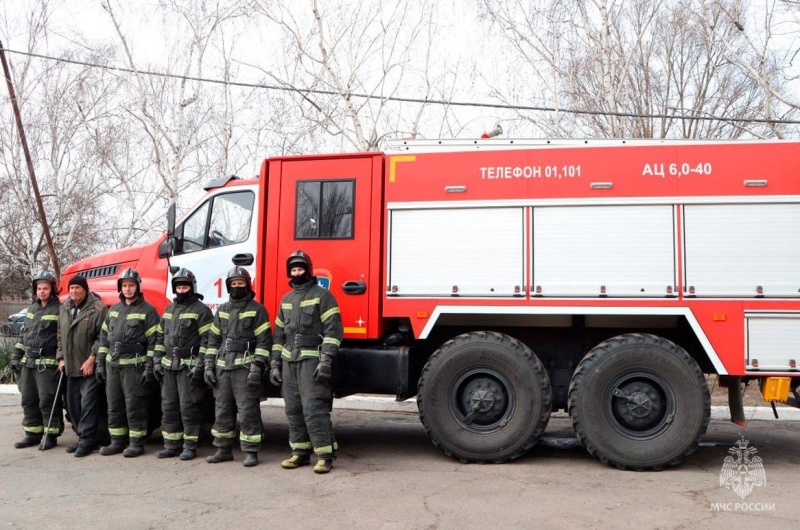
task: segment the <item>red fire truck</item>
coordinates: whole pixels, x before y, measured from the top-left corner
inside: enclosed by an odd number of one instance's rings
[[[582,445],[604,462],[624,469],[658,469],[676,464],[695,449],[709,422],[710,398],[705,374],[717,374],[728,383],[732,420],[744,420],[740,390],[743,380],[758,380],[766,400],[796,404],[800,325],[800,143],[764,141],[741,142],[485,139],[466,141],[397,141],[381,152],[267,158],[256,180],[228,178],[209,183],[204,198],[153,244],[93,256],[67,268],[62,283],[81,273],[109,304],[117,300],[116,277],[124,267],[134,267],[143,275],[145,297],[162,310],[170,296],[170,266],[193,269],[211,308],[225,299],[224,276],[233,263],[247,266],[255,278],[255,291],[272,315],[288,287],[284,260],[298,248],[311,255],[319,283],[332,291],[341,307],[346,337],[335,363],[334,388],[337,397],[358,393],[390,394],[401,400],[416,395],[420,418],[433,442],[447,454],[466,462],[504,462],[526,454],[544,431],[552,411],[567,410]]]

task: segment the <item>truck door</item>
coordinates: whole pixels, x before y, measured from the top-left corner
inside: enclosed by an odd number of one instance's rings
[[[380,292],[378,270],[370,269],[371,252],[380,252],[371,245],[372,230],[379,231],[379,226],[372,226],[372,178],[374,155],[351,155],[322,159],[284,159],[280,165],[281,194],[278,233],[278,298],[287,291],[285,261],[289,254],[299,249],[310,255],[319,284],[332,292],[340,306],[346,338],[366,338],[370,329],[372,334],[377,332],[377,316],[370,316],[370,299]]]
[[[175,228],[176,246],[170,264],[174,266],[187,268],[195,274],[198,284],[198,290],[204,297],[204,301],[213,311],[228,298],[225,283],[226,274],[233,266],[233,257],[254,276],[254,258],[256,250],[257,191],[256,186],[237,186],[221,189],[198,204]],[[167,299],[173,298],[170,273],[166,288]]]

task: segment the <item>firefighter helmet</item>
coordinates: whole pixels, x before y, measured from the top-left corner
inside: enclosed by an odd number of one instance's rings
[[[195,275],[189,269],[185,268],[181,268],[172,278],[172,290],[174,294],[177,294],[176,288],[178,284],[189,284],[191,287],[193,293],[197,293],[197,283]]]
[[[141,293],[141,278],[139,274],[135,269],[131,268],[125,268],[122,272],[118,278],[117,283],[118,292],[122,292],[122,282],[125,280],[134,281],[137,285],[137,293]]]
[[[51,287],[51,295],[54,296],[58,294],[57,282],[55,277],[51,272],[42,271],[37,274],[32,280],[32,286],[34,293],[34,299],[37,283],[43,281],[49,283]]]
[[[287,262],[287,277],[292,278],[291,269],[295,267],[303,267],[310,276],[312,273],[313,265],[310,256],[301,250],[297,250],[288,257]]]
[[[238,266],[234,266],[228,273],[225,282],[227,291],[230,295],[231,291],[231,284],[233,280],[238,279],[244,280],[246,283],[246,288],[248,291],[251,290],[251,278],[249,273],[244,267]]]

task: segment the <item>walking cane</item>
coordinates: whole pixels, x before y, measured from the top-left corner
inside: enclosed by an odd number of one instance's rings
[[[40,445],[39,450],[44,452],[44,446],[46,441],[46,437],[48,436],[52,421],[56,403],[60,394],[60,390],[64,374],[64,371],[60,371],[60,374],[55,394],[53,403],[51,407],[51,411],[47,426]]]

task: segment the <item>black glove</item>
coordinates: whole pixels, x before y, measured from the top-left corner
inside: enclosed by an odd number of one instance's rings
[[[261,387],[261,377],[264,370],[264,365],[258,362],[252,362],[251,366],[250,371],[247,378],[247,389],[252,392],[258,391]]]
[[[213,359],[206,359],[204,365],[204,380],[207,385],[212,388],[216,385],[217,381],[216,374],[215,376],[216,368]]]
[[[156,381],[155,380],[152,363],[147,362],[145,365],[144,370],[140,379],[140,385],[145,386]]]
[[[193,387],[200,387],[203,383],[204,377],[204,366],[198,363],[191,372],[190,383]]]
[[[103,385],[107,382],[107,374],[105,361],[97,362],[95,370],[95,377],[98,382]]]
[[[165,374],[165,369],[160,361],[154,361],[153,372],[155,379],[160,385],[163,381]]]
[[[9,366],[12,372],[13,372],[18,375],[21,373],[22,367],[20,360],[16,358],[12,358],[9,362]]]
[[[280,387],[282,383],[281,361],[272,361],[271,364],[271,368],[269,376],[270,383],[276,387]]]
[[[312,376],[315,382],[326,382],[330,381],[332,372],[332,363],[333,357],[327,354],[322,354],[319,363],[316,368]]]

